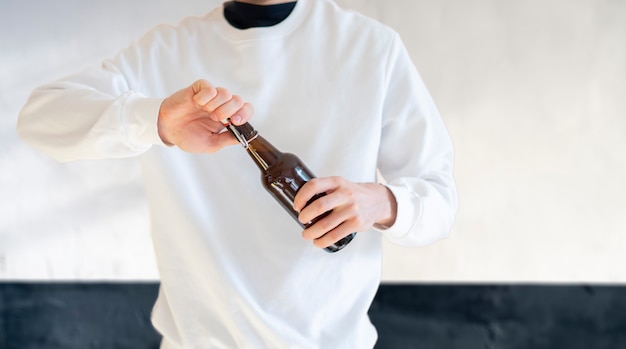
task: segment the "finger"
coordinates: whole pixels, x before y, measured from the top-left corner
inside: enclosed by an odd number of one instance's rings
[[[192,152],[207,153],[213,153],[225,147],[230,145],[239,144],[239,142],[227,132],[223,132],[219,133],[207,133],[202,137],[196,140],[197,144],[190,144],[191,148],[196,149],[196,150]]]
[[[303,231],[302,235],[305,240],[312,240],[316,247],[323,248],[330,246],[355,231],[350,222],[350,221],[342,217],[336,220],[332,219],[333,222],[326,226],[333,226],[333,228],[327,230],[318,226],[318,223],[322,223],[322,220],[311,227]],[[329,215],[327,218],[331,218]]]
[[[217,121],[224,120],[230,118],[242,108],[244,104],[242,98],[236,95],[233,95],[230,100],[222,104],[214,110],[211,114],[211,118]]]
[[[214,112],[217,109],[224,104],[230,101],[234,96],[226,89],[219,87],[215,89],[217,93],[215,96],[202,106],[202,109],[210,113]]]
[[[294,203],[293,207],[297,212],[301,211],[312,198],[316,195],[322,193],[330,193],[340,186],[339,185],[340,180],[336,177],[327,177],[323,178],[314,178],[309,181],[303,185],[296,195],[294,199]]]
[[[211,88],[213,87],[208,81],[203,79],[196,80],[191,86],[194,93],[194,94],[197,93],[203,89],[207,88]]]
[[[322,238],[326,234],[335,229],[343,223],[348,217],[341,213],[342,212],[333,211],[328,215],[321,219],[311,226],[302,232],[302,237],[307,240],[314,240]]]
[[[304,224],[313,220],[323,214],[334,209],[342,204],[343,200],[340,196],[333,192],[333,193],[322,196],[316,199],[313,196],[312,200],[314,200],[302,209],[299,214],[298,219]]]
[[[213,151],[216,151],[226,146],[235,145],[235,144],[239,144],[239,141],[228,132],[224,132],[217,134],[213,135],[211,139]]]
[[[191,87],[193,94],[193,99],[196,104],[201,107],[208,103],[212,99],[217,95],[217,89],[205,80],[199,80],[193,83]]]
[[[245,123],[250,119],[254,112],[253,106],[249,103],[245,102],[243,105],[239,110],[235,112],[233,116],[231,118],[231,122],[236,125],[240,125]]]
[[[321,248],[325,248],[337,242],[347,236],[354,232],[348,225],[344,223],[320,237],[320,238],[313,240],[314,246]]]

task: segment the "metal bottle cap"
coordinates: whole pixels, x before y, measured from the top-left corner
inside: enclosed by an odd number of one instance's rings
[[[258,136],[258,132],[248,123],[238,126],[236,126],[230,122],[230,119],[222,120],[222,122],[233,135],[242,145],[246,149],[248,148],[249,142],[253,140]]]

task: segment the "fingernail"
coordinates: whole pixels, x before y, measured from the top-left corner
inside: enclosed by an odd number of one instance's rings
[[[242,117],[238,115],[236,115],[232,117],[231,120],[233,122],[236,124],[240,124],[242,120]]]

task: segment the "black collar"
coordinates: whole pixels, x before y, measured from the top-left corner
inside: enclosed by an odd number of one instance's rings
[[[260,5],[252,4],[236,1],[229,1],[224,4],[224,16],[229,23],[236,28],[241,29],[245,29],[257,27],[267,27],[275,25],[281,22],[288,17],[296,5],[296,1],[285,3],[269,5]]]

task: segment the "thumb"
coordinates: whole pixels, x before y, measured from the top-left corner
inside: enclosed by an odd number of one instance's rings
[[[215,152],[225,147],[235,145],[240,143],[235,138],[235,137],[230,134],[230,132],[221,132],[221,133],[213,135],[210,140],[210,144],[208,146],[209,149],[208,152],[211,153]]]

